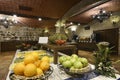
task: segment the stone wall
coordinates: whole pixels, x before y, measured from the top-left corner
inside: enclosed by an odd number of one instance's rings
[[[29,40],[34,41],[38,40],[40,36],[44,36],[44,29],[42,28],[34,28],[22,26],[10,26],[7,28],[3,27],[5,26],[0,25],[0,41],[11,40],[21,40],[25,41]],[[55,32],[53,31],[54,30],[48,32]],[[48,34],[50,35],[52,33]]]

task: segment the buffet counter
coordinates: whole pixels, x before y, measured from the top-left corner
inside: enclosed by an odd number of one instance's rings
[[[99,75],[94,72],[94,67],[95,69],[94,65],[90,64],[91,68],[91,71],[87,73],[86,72],[83,76],[79,77],[81,76],[77,77],[73,77],[69,75],[59,68],[58,65],[51,62],[50,66],[53,67],[53,71],[51,75],[44,79],[45,80],[120,80],[120,75],[116,74],[117,79],[116,77],[116,79],[108,77],[107,77],[100,75]],[[9,76],[11,76],[9,75],[13,72],[9,67],[9,71],[8,74],[6,78],[6,80],[10,80]],[[19,52],[19,50],[17,50],[14,58],[10,66],[11,68],[11,66],[14,62]],[[62,55],[63,55],[65,54],[59,53],[57,54]]]
[[[13,40],[6,40],[4,41],[0,41],[0,52],[11,51],[16,51],[17,50],[16,46],[22,44],[20,43],[25,43],[36,44],[38,42],[36,41],[27,41]]]

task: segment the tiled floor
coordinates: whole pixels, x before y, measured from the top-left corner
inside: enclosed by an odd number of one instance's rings
[[[9,66],[11,62],[13,59],[15,52],[16,51],[12,51],[10,52],[6,52],[0,53],[0,80],[5,80],[7,74],[9,69]],[[93,62],[93,60],[89,54],[91,53],[81,52],[79,56],[85,57],[91,62]],[[120,60],[120,56],[112,56],[112,59],[113,61]],[[119,63],[114,65],[116,69],[120,72],[120,61]]]

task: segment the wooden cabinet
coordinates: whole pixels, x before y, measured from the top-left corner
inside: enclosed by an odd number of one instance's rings
[[[96,43],[90,42],[92,43],[88,42],[79,42],[77,45],[77,49],[80,50],[93,51],[97,50],[97,48]]]

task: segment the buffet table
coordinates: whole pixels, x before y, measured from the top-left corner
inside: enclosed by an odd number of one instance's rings
[[[87,73],[83,74],[85,75],[81,77],[73,77],[67,74],[62,70],[58,68],[57,64],[51,63],[52,64],[50,64],[52,68],[53,66],[53,73],[46,79],[44,80],[120,80],[120,75],[116,74],[117,79],[116,77],[116,79],[112,78],[104,77],[106,76],[99,75],[94,72],[94,67],[95,69],[94,65],[90,64],[91,68],[91,71]],[[11,71],[9,67],[9,71],[8,74],[6,78],[6,80],[10,80],[9,76],[12,71],[12,69]],[[20,50],[17,50],[14,58],[11,64],[13,64],[19,51]],[[58,55],[65,55],[63,54],[58,52]]]
[[[52,49],[54,54],[54,64],[57,64],[58,60],[58,51],[61,50],[71,49],[73,52],[72,51],[73,54],[76,53],[76,46],[74,45],[60,45],[62,46],[56,45],[46,44],[42,44],[42,47],[45,47],[49,49]]]

